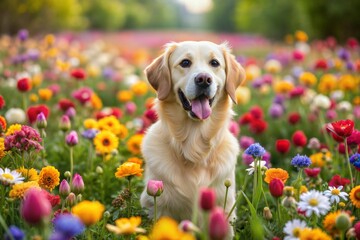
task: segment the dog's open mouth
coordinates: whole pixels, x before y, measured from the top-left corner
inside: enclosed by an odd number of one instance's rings
[[[191,116],[191,117],[203,120],[209,117],[212,111],[211,107],[214,99],[216,97],[210,98],[204,94],[198,95],[195,99],[191,100],[187,99],[187,98],[181,89],[179,89],[178,92],[179,98],[183,106],[184,110],[189,111]]]

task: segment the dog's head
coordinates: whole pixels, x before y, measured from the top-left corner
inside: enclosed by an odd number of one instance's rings
[[[225,44],[218,45],[211,42],[202,41],[200,42],[187,41],[185,42],[167,44],[164,53],[153,61],[145,70],[148,81],[157,92],[159,100],[166,101],[172,93],[176,97],[176,101],[179,103],[192,119],[203,120],[209,117],[212,111],[212,107],[216,104],[221,95],[228,94],[236,104],[235,90],[245,78],[244,70],[231,53],[229,47]]]

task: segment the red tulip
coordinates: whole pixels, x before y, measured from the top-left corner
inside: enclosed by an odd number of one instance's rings
[[[299,113],[295,112],[290,114],[289,114],[288,118],[288,122],[293,125],[297,124],[301,119],[301,115]]]
[[[245,125],[251,123],[254,119],[254,118],[250,113],[246,113],[242,115],[239,120],[239,124],[241,125]]]
[[[258,106],[256,106],[252,107],[249,111],[249,112],[253,117],[255,119],[262,119],[264,114],[263,115],[263,111],[262,108]]]
[[[17,81],[17,89],[21,92],[26,92],[30,90],[31,90],[32,85],[31,84],[31,80],[28,78],[22,78]]]
[[[199,200],[200,202],[200,206],[203,210],[208,211],[214,208],[216,203],[216,194],[214,190],[209,188],[203,188],[201,189],[200,190],[200,196]]]
[[[327,70],[328,66],[326,60],[322,59],[319,59],[315,64],[315,69],[320,70]]]
[[[219,207],[216,207],[211,211],[209,219],[209,235],[211,240],[222,240],[226,238],[228,232],[229,226],[228,222],[224,213],[223,209]]]
[[[267,122],[264,120],[260,119],[257,119],[253,120],[250,124],[250,130],[252,133],[259,134],[263,133],[267,128]]]
[[[42,191],[42,190],[35,188],[30,188],[26,193],[23,200],[20,208],[20,212],[23,219],[30,224],[33,225],[39,224],[42,220],[47,218],[51,213],[51,208],[52,210],[51,204],[47,197]]]
[[[295,145],[299,147],[304,147],[307,143],[307,138],[303,131],[299,130],[295,132],[292,136],[292,141],[294,144]]]
[[[276,146],[276,150],[280,153],[286,153],[288,152],[290,148],[290,144],[291,144],[289,140],[287,139],[278,139],[275,144]]]
[[[276,178],[272,179],[269,184],[269,189],[272,196],[276,198],[279,197],[281,197],[283,194],[284,184],[280,179]]]
[[[85,79],[86,78],[86,74],[84,70],[79,68],[80,69],[73,69],[70,74],[71,74],[71,76],[75,78],[75,79],[80,81]]]
[[[46,119],[48,118],[50,112],[49,108],[45,105],[36,105],[38,106],[33,106],[28,108],[27,110],[27,114],[30,124],[36,122],[38,114],[43,113]]]
[[[327,130],[328,130],[331,132],[344,139],[350,136],[354,130],[354,123],[352,120],[346,119],[348,120],[342,120],[331,123],[326,125]]]

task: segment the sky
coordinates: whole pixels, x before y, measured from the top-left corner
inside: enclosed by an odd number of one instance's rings
[[[185,6],[187,10],[191,13],[197,14],[208,12],[213,6],[212,0],[178,0],[178,2],[179,2]]]

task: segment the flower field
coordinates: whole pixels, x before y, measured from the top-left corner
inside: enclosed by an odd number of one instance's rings
[[[196,216],[180,223],[170,218],[155,215],[155,219],[149,218],[146,209],[142,209],[139,200],[141,192],[145,189],[155,199],[168,189],[158,178],[144,184],[142,177],[145,162],[142,158],[141,143],[147,128],[157,120],[156,112],[152,107],[157,95],[146,81],[143,70],[160,52],[165,39],[136,35],[137,43],[127,35],[121,39],[115,35],[103,36],[99,33],[82,36],[64,34],[30,37],[26,30],[21,30],[16,37],[0,36],[0,236],[6,239],[155,239],[226,239],[230,228],[234,228],[234,239],[360,239],[360,45],[356,39],[350,38],[343,44],[330,37],[324,40],[309,41],[306,33],[299,31],[290,36],[281,44],[273,44],[261,38],[225,36],[192,36],[184,33],[175,36],[180,40],[205,39],[220,41],[228,39],[233,48],[233,53],[245,69],[247,82],[236,90],[238,104],[234,106],[235,115],[229,127],[238,140],[241,149],[236,170],[236,183],[224,181],[224,189],[235,183],[237,191],[236,205],[231,209],[236,212],[237,218],[229,223],[222,206],[216,206],[216,197],[212,188],[203,188],[199,193],[198,216],[202,214],[205,224],[199,223]]]

